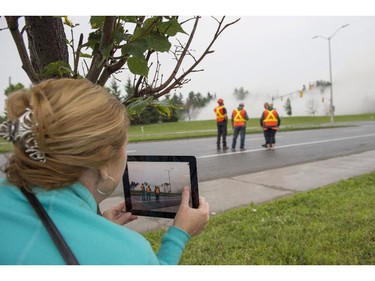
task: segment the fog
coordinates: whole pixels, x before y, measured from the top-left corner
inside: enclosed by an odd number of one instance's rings
[[[375,113],[375,60],[371,61],[362,62],[360,60],[352,64],[348,63],[344,71],[337,73],[333,80],[333,104],[335,108],[335,115],[363,114],[364,113]],[[274,106],[278,111],[281,116],[287,116],[284,108],[287,98],[291,100],[292,116],[312,116],[311,111],[311,100],[316,108],[315,116],[323,116],[328,114],[330,105],[330,87],[326,87],[323,92],[319,87],[312,87],[311,91],[308,88],[308,83],[313,83],[316,81],[309,81],[305,84],[306,88],[302,98],[299,94],[299,90],[303,87],[284,92],[275,91],[273,94],[249,88],[245,88],[249,93],[248,97],[244,101],[246,109],[250,118],[258,117],[262,114],[264,102],[273,102]],[[215,115],[213,109],[217,104],[215,99],[209,103],[205,108],[201,109],[194,119],[201,120],[214,119]],[[240,101],[235,98],[233,94],[234,90],[220,95],[216,93],[217,98],[223,98],[226,107],[229,113],[237,107]],[[361,67],[366,64],[366,68]]]
[[[298,92],[304,85],[308,88],[309,83],[313,84],[318,80],[329,81],[329,68],[328,41],[321,38],[311,39],[316,35],[329,36],[344,24],[349,24],[347,28],[340,29],[331,40],[331,52],[333,95],[333,103],[336,115],[371,113],[375,112],[375,38],[371,35],[375,33],[375,17],[244,17],[236,28],[223,35],[224,40],[234,42],[241,47],[236,47],[234,52],[218,48],[214,55],[225,54],[225,58],[217,59],[222,62],[211,67],[212,58],[207,59],[205,71],[195,79],[201,81],[200,86],[195,86],[199,83],[194,80],[184,88],[185,94],[189,91],[200,92],[205,95],[209,92],[219,98],[223,98],[226,106],[229,111],[238,106],[239,101],[234,98],[233,93],[235,89],[242,87],[250,93],[244,102],[250,117],[257,117],[261,114],[264,102],[271,102],[274,97],[274,105],[278,110],[281,116],[287,116],[284,107],[287,98],[290,97],[293,116],[309,116],[308,104],[312,99],[317,107],[316,115],[327,115],[330,103],[330,88],[326,88],[323,92],[314,86],[311,90],[306,90],[301,98]],[[216,105],[216,101],[212,101],[207,107],[200,111],[195,119],[199,120],[215,118],[213,109]],[[246,29],[249,36],[237,38],[236,34],[245,34]],[[216,75],[209,75],[210,71],[214,71]],[[284,96],[281,101],[280,96]]]
[[[244,102],[250,117],[257,117],[261,114],[264,102],[271,102],[274,96],[274,105],[282,116],[286,115],[283,106],[287,98],[280,99],[276,98],[300,90],[302,86],[320,80],[329,81],[328,41],[322,38],[312,39],[315,35],[327,37],[331,35],[341,26],[349,23],[349,26],[339,30],[331,40],[333,97],[336,115],[375,112],[375,36],[375,16],[231,16],[226,19],[226,23],[241,18],[239,22],[225,30],[213,46],[214,53],[207,55],[198,68],[203,71],[192,73],[187,77],[192,81],[171,93],[182,93],[185,99],[191,91],[205,95],[209,93],[223,99],[229,112],[240,103],[233,96],[234,89],[242,87],[250,93]],[[0,72],[0,88],[2,92],[8,85],[10,76],[13,83],[22,83],[28,87],[30,83],[22,68],[14,43],[7,29],[0,32],[0,58],[2,65]],[[306,91],[301,99],[297,93],[288,96],[291,102],[293,116],[308,116],[307,103],[312,99],[317,106],[317,115],[325,115],[329,106],[329,87],[323,93],[314,87],[311,91]],[[217,27],[214,20],[208,16],[203,16],[192,46],[193,52],[198,55],[205,49]],[[213,101],[197,115],[196,120],[215,119],[213,110],[217,101]],[[160,57],[163,72],[167,74],[174,67],[172,59],[165,54]],[[79,30],[88,31],[88,17],[76,17],[72,20],[81,22]],[[129,73],[125,70],[116,77],[124,84],[129,77]],[[180,71],[185,71],[191,62],[187,59]],[[0,96],[0,112],[4,107],[4,96]],[[6,24],[3,16],[0,20],[1,28]],[[182,34],[180,40],[186,40],[187,36]]]

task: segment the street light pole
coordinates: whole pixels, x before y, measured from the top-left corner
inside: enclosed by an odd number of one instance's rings
[[[333,37],[329,37],[328,39],[329,57],[329,66],[330,84],[330,119],[332,126],[334,123],[334,113],[333,96],[333,88],[332,75],[331,50],[331,38]]]
[[[171,184],[170,173],[172,169],[173,171],[173,168],[169,168],[171,169],[165,170],[168,174],[169,182],[169,191],[167,192],[171,193]]]
[[[350,25],[349,24],[345,24],[345,25],[339,27],[331,36],[327,37],[319,35],[312,37],[312,39],[321,38],[325,39],[328,41],[329,61],[329,66],[330,86],[330,118],[331,124],[334,124],[334,114],[333,95],[333,91],[332,72],[331,51],[331,40],[336,33],[341,29],[346,27]]]

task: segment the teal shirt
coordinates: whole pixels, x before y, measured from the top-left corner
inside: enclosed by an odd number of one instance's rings
[[[40,188],[34,188],[33,191],[59,230],[80,264],[95,265],[150,265],[164,264],[177,265],[179,261],[186,244],[190,240],[190,235],[178,228],[171,226],[164,235],[159,251],[155,254],[149,242],[140,234],[126,227],[115,224],[97,214],[97,206],[92,194],[82,185],[78,183],[56,190],[46,191]],[[28,201],[18,188],[8,183],[5,179],[0,179],[0,264],[14,265],[19,264],[29,264],[40,265],[49,264],[56,265],[65,263],[61,255],[41,221]]]

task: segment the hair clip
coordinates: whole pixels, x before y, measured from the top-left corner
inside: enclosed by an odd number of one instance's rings
[[[40,150],[34,133],[32,129],[32,111],[30,108],[26,108],[26,110],[16,121],[8,120],[4,122],[0,125],[0,135],[5,139],[14,143],[18,141],[22,146],[24,148],[30,159],[44,163],[46,162],[45,154]]]

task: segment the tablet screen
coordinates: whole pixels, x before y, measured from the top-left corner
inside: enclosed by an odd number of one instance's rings
[[[127,155],[127,165],[123,177],[123,183],[126,207],[126,210],[131,212],[135,215],[170,218],[174,218],[181,202],[181,197],[183,186],[189,186],[191,190],[190,204],[193,208],[197,208],[199,203],[197,172],[196,158],[193,156],[155,156]]]

